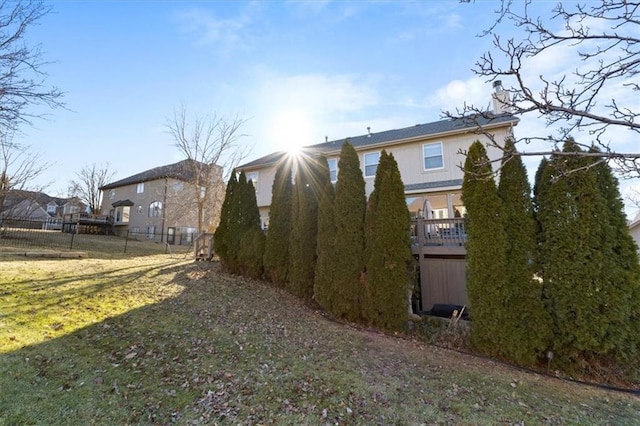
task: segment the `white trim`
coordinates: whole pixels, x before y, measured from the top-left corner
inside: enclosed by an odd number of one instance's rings
[[[426,172],[437,170],[441,170],[445,168],[444,154],[443,143],[442,141],[433,142],[427,143],[422,144],[422,154],[421,158],[422,164],[422,170]],[[425,150],[426,146],[434,146],[439,144],[440,150],[440,156],[442,160],[442,166],[430,168],[426,168],[425,159],[426,159]],[[438,156],[431,156],[427,158],[436,158]]]
[[[374,152],[369,152],[363,153],[363,169],[364,177],[367,178],[374,178],[376,173],[371,174],[367,174],[367,156],[373,155],[377,155],[377,161],[375,164],[376,171],[377,173],[377,168],[379,164],[381,152],[379,151],[372,151]],[[373,164],[368,165],[373,167]]]
[[[329,158],[331,159],[327,159],[328,166],[331,183],[335,183],[337,182],[338,172],[338,159],[336,158]],[[332,161],[335,165],[335,179],[331,179],[331,172],[332,170],[331,165]]]

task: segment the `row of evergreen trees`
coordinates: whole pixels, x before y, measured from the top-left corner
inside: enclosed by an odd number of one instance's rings
[[[483,145],[478,141],[470,147],[465,164],[463,199],[467,212],[467,288],[472,317],[472,343],[479,351],[523,364],[534,364],[553,354],[555,366],[566,371],[597,365],[624,369],[628,374],[638,367],[637,357],[640,346],[640,269],[636,245],[628,233],[617,181],[608,166],[597,157],[574,155],[581,150],[571,139],[565,144],[564,152],[542,160],[536,176],[533,196],[523,164],[512,142],[507,141],[497,187],[492,169]],[[336,317],[393,330],[402,329],[407,318],[411,258],[409,239],[409,219],[401,178],[393,155],[382,152],[371,196],[366,201],[364,181],[355,149],[345,142],[339,161],[340,174],[334,188],[326,160],[298,159],[294,181],[292,163],[280,163],[274,178],[269,231],[266,238],[260,229],[260,220],[253,186],[242,173],[230,179],[214,244],[225,270],[267,280],[310,303],[317,303]]]
[[[555,366],[566,371],[599,367],[622,369],[627,374],[637,373],[640,344],[640,267],[636,245],[628,232],[617,181],[608,165],[599,157],[579,155],[581,150],[573,140],[567,140],[562,152],[542,161],[536,175],[533,197],[524,166],[512,142],[507,142],[501,166],[498,187],[494,183],[491,165],[481,142],[476,142],[470,147],[465,166],[463,201],[467,210],[467,289],[473,319],[472,342],[482,352],[530,365],[551,356]]]
[[[283,162],[278,165],[273,183],[269,230],[265,239],[259,231],[259,216],[253,187],[242,172],[237,180],[233,175],[228,184],[220,224],[214,238],[214,246],[224,268],[230,272],[265,279],[309,303],[317,303],[333,316],[393,330],[403,329],[407,319],[412,259],[409,238],[409,215],[404,196],[404,188],[394,156],[382,151],[374,183],[374,190],[367,204],[365,185],[356,150],[346,141],[342,148],[338,166],[340,171],[334,189],[326,159],[297,158],[295,162]]]

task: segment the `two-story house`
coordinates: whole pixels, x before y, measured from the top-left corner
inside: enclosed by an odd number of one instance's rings
[[[303,151],[308,155],[323,155],[327,158],[332,181],[336,182],[339,173],[338,164],[341,146],[346,139],[357,150],[365,180],[367,197],[372,191],[375,175],[382,148],[395,156],[405,188],[405,193],[408,207],[413,217],[438,218],[451,218],[464,214],[465,210],[461,198],[461,188],[463,176],[464,153],[474,141],[490,142],[485,134],[478,132],[478,124],[482,126],[483,132],[489,132],[495,141],[501,142],[513,135],[513,128],[519,120],[511,115],[501,114],[489,117],[479,117],[475,120],[449,119],[398,129],[375,132],[371,131],[359,136],[349,137],[305,147]],[[287,152],[277,152],[245,164],[239,167],[254,184],[263,227],[267,227],[273,180],[278,162],[287,160]],[[491,160],[498,160],[502,154],[499,149],[488,147],[488,154]]]
[[[466,237],[463,218],[465,211],[461,191],[464,174],[465,153],[473,142],[478,140],[487,145],[487,153],[491,161],[499,162],[503,152],[489,142],[494,142],[500,145],[508,138],[513,138],[513,128],[520,121],[508,112],[508,108],[504,98],[506,94],[497,81],[493,95],[494,105],[493,112],[463,119],[448,119],[397,129],[377,132],[370,129],[364,134],[353,137],[347,137],[306,147],[302,150],[306,155],[315,156],[323,155],[327,158],[332,181],[336,183],[339,173],[338,165],[341,148],[346,139],[356,149],[365,181],[367,198],[371,193],[380,156],[383,149],[395,157],[403,181],[407,205],[412,216],[419,219],[414,226],[414,254],[420,261],[421,292],[419,309],[429,310],[436,304],[463,305],[467,303],[465,276],[466,254],[464,244]],[[278,164],[282,161],[290,161],[286,152],[276,152],[240,166],[238,169],[245,172],[247,178],[254,182],[263,228],[268,228],[273,181]]]
[[[217,223],[221,203],[219,199],[224,192],[224,185],[222,181],[222,168],[216,165],[211,166],[192,160],[184,160],[176,163],[154,168],[105,185],[100,188],[103,193],[101,210],[102,214],[112,217],[115,235],[126,235],[174,244],[188,244],[192,242],[195,234],[202,231],[211,230]]]

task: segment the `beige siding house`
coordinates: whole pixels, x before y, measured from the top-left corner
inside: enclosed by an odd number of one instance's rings
[[[184,161],[148,170],[108,184],[100,188],[103,193],[101,211],[103,215],[108,215],[113,221],[115,234],[127,235],[142,239],[149,239],[172,244],[190,244],[197,233],[210,229],[216,225],[219,214],[219,198],[223,191],[222,170],[219,166],[212,166],[208,174],[209,178],[206,182],[199,182],[197,175],[204,176],[207,165],[189,160]],[[202,215],[202,229],[199,229],[198,214]],[[201,212],[199,206],[204,207]]]
[[[420,293],[413,296],[414,310],[434,310],[438,306],[461,306],[467,304],[465,271],[466,259],[464,220],[465,209],[461,197],[465,152],[474,141],[478,140],[488,145],[492,140],[499,144],[513,137],[513,128],[520,120],[509,114],[497,113],[471,119],[449,119],[397,129],[378,132],[370,131],[362,135],[309,146],[303,149],[303,153],[310,156],[324,155],[328,160],[332,181],[337,181],[339,155],[344,141],[348,140],[357,151],[366,185],[366,196],[371,195],[380,154],[383,149],[395,156],[403,182],[406,200],[410,213],[416,220],[412,228],[412,250],[420,265]],[[263,228],[268,228],[272,188],[276,169],[280,161],[290,161],[285,152],[277,152],[238,167],[254,182]],[[491,160],[499,161],[502,155],[500,148],[488,148],[487,153]]]
[[[378,132],[370,131],[365,134],[309,146],[302,150],[309,155],[324,155],[328,160],[332,178],[334,182],[339,172],[337,165],[342,145],[346,139],[357,150],[366,185],[367,196],[372,192],[375,174],[381,150],[384,149],[395,156],[404,184],[407,204],[413,216],[437,219],[451,218],[465,213],[461,198],[461,189],[463,174],[461,168],[465,159],[463,154],[475,140],[489,143],[489,138],[478,130],[478,125],[482,126],[483,132],[489,132],[498,143],[513,135],[513,129],[519,119],[507,114],[479,117],[475,120],[449,119],[398,129]],[[268,218],[273,180],[278,162],[287,160],[287,153],[277,152],[240,166],[238,170],[244,171],[248,178],[254,181],[259,209],[264,227],[268,226]],[[501,157],[500,149],[488,148],[490,159],[497,160]]]

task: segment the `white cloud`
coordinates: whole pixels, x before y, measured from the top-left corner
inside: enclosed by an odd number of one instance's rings
[[[249,41],[246,33],[252,24],[256,22],[256,15],[260,13],[262,6],[257,2],[250,2],[234,16],[226,17],[225,18],[217,16],[210,10],[196,7],[180,11],[174,15],[185,33],[193,35],[199,44],[212,44],[218,47],[220,54],[227,54],[231,51],[248,47]]]
[[[441,111],[447,111],[454,112],[458,109],[462,109],[464,104],[473,105],[479,108],[485,108],[489,106],[491,101],[491,85],[479,78],[471,78],[465,81],[459,80],[452,80],[447,85],[440,88],[432,95],[427,98],[425,102],[425,107],[430,108],[436,108]]]

